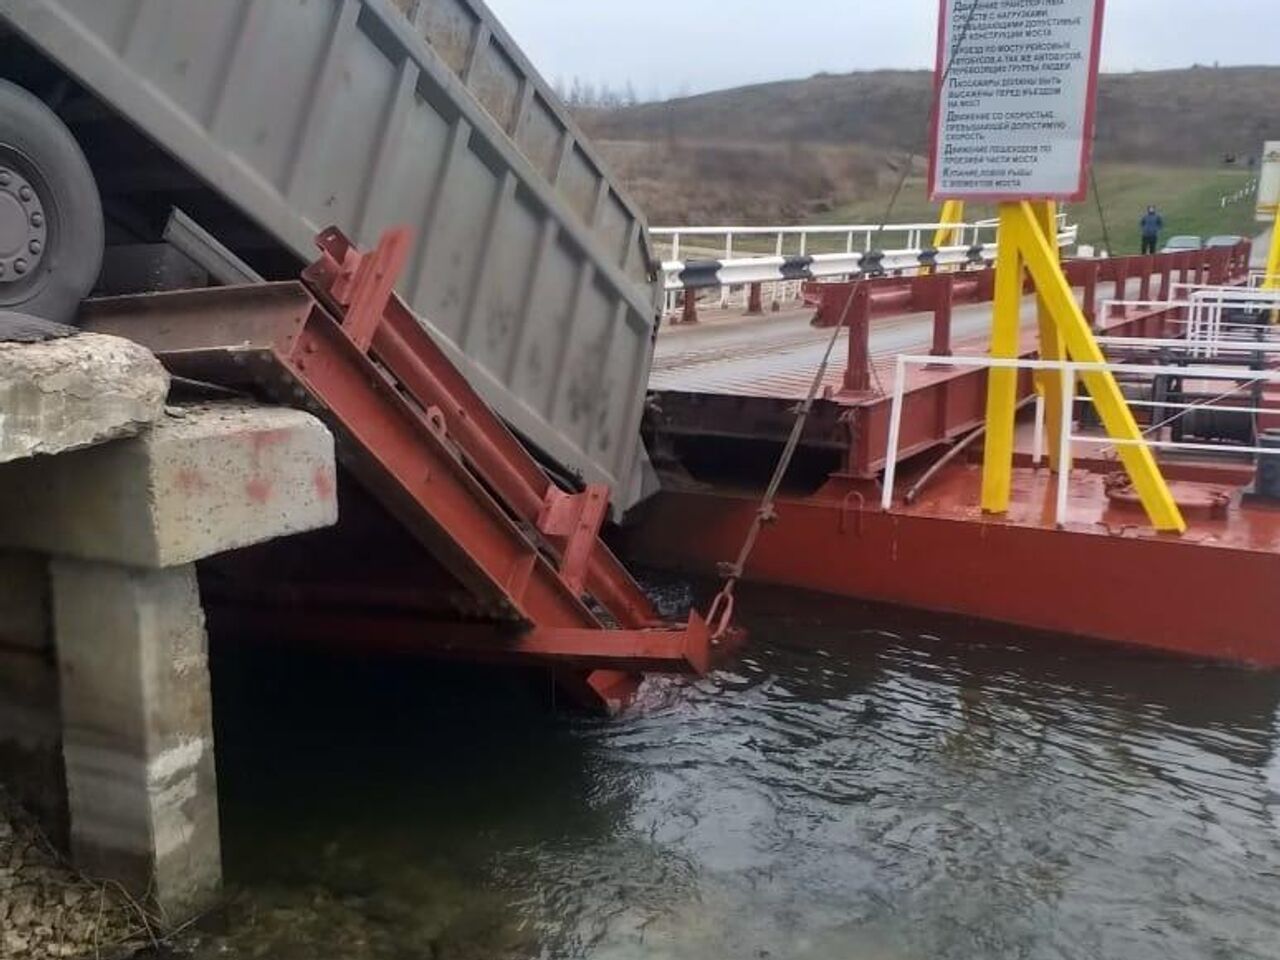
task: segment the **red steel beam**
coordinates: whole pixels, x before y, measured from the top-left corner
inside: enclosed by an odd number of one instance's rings
[[[916,380],[908,386],[904,399],[899,459],[906,460],[975,429],[985,421],[986,371],[978,368],[956,368],[944,372],[909,370],[907,374]],[[892,396],[864,394],[860,397],[843,392],[839,397],[847,408],[844,417],[849,436],[844,474],[864,480],[876,477],[885,465]],[[1115,336],[1172,336],[1180,332],[1169,322],[1171,310],[1159,309],[1100,321],[1107,334]],[[1029,397],[1034,386],[1030,372],[1023,371],[1019,378],[1019,399]],[[1032,357],[1036,351],[1029,348],[1023,356]]]
[[[385,653],[402,654],[606,672],[607,680],[639,670],[700,676],[710,670],[708,625],[695,612],[683,631],[610,631],[608,647],[601,646],[601,629],[535,628],[522,631],[491,624],[434,623],[402,612],[256,608],[216,604],[215,615],[224,628],[230,627],[241,635],[258,635],[315,646],[346,648],[357,637],[361,647]]]
[[[936,478],[918,507],[882,513],[873,492],[853,488],[842,498],[839,485],[807,499],[783,498],[778,503],[779,522],[763,531],[749,567],[749,580],[1013,624],[1023,627],[1270,666],[1280,666],[1280,638],[1273,625],[1280,620],[1280,554],[1219,536],[1217,524],[1205,523],[1208,542],[1195,549],[1176,538],[1122,534],[1124,519],[1067,534],[1036,520],[995,521],[976,517],[976,484],[969,466],[957,463]],[[634,554],[660,564],[678,555],[684,569],[710,573],[724,556],[733,554],[758,505],[754,499],[710,492],[661,493],[630,541]],[[1045,473],[1020,472],[1030,510],[1052,514],[1052,484]],[[1280,514],[1255,509],[1252,518],[1254,544],[1275,543]],[[1098,498],[1100,480],[1076,479],[1082,500]],[[1231,598],[1225,606],[1196,601],[1205,596]],[[1077,585],[1070,597],[1064,598],[1062,583]]]
[[[833,282],[807,281],[804,286],[805,303],[816,308],[813,324],[818,327],[829,327],[839,323],[850,289],[864,286],[869,292],[871,318],[935,310],[938,288],[948,283],[952,285],[951,304],[989,302],[993,296],[993,270],[981,269],[951,273],[936,273],[914,277],[886,277]],[[1234,247],[1149,256],[1125,256],[1094,260],[1070,260],[1063,263],[1072,285],[1085,287],[1090,301],[1099,280],[1121,283],[1136,277],[1140,282],[1139,299],[1151,299],[1153,279],[1157,276],[1167,278],[1172,269],[1181,269],[1184,283],[1192,271],[1214,284],[1227,283],[1247,272],[1249,243],[1242,243]],[[1167,279],[1161,289],[1162,296],[1168,289]],[[1027,293],[1033,292],[1028,280]]]
[[[321,304],[295,283],[126,298],[89,309],[88,326],[146,344],[177,372],[237,385],[255,383],[280,402],[304,404],[325,418],[338,434],[340,456],[361,482],[498,615],[525,623],[530,652],[554,659],[557,649],[571,651],[574,665],[585,662],[584,645],[593,642],[600,661],[615,666],[634,660],[628,671],[605,669],[568,677],[570,685],[599,704],[615,708],[639,685],[639,671],[659,663],[679,671],[708,662],[712,641],[696,620],[681,628],[664,625],[641,590],[596,536],[609,497],[599,488],[571,495],[556,488],[500,421],[477,396],[392,290],[408,234],[394,230],[374,254],[362,255],[335,231],[321,237],[325,257],[305,275]],[[584,600],[584,592],[598,601],[618,627],[608,630]]]
[[[384,319],[374,332],[369,353],[398,379],[424,408],[438,410],[448,434],[456,439],[463,457],[523,522],[540,527],[548,507],[566,495],[556,487],[496,414],[484,403],[399,297],[384,299]],[[583,586],[625,627],[648,628],[660,620],[651,602],[607,547],[595,537],[585,552]],[[322,301],[344,310],[343,296],[350,296],[341,279],[342,271],[352,269],[353,250],[349,242],[338,233],[327,230],[318,241],[324,254],[321,260],[304,271],[304,279]],[[544,530],[552,546],[562,552],[568,548],[568,537]]]
[[[884,467],[891,397],[871,395],[870,318],[877,312],[873,282],[859,281],[845,284],[830,284],[834,291],[821,293],[829,307],[837,295],[855,293],[854,307],[849,312],[850,332],[844,390],[838,398],[850,407],[845,419],[850,433],[845,471],[849,476],[866,479],[874,476]],[[940,376],[910,371],[919,381],[908,389],[904,401],[900,457],[905,460],[978,427],[985,418],[984,397],[986,370],[967,368]],[[1142,299],[1149,299],[1151,278],[1157,271],[1166,269],[1182,255],[1116,257],[1100,261],[1068,262],[1068,279],[1085,287],[1086,312],[1090,312],[1098,275],[1122,285],[1133,275],[1141,278]],[[912,309],[932,309],[935,314],[933,353],[939,355],[950,348],[947,285],[960,274],[937,274],[913,279],[916,298]],[[1176,335],[1177,331],[1166,328],[1167,310],[1142,310],[1130,317],[1095,318],[1095,325],[1114,335]],[[1235,248],[1194,252],[1190,263],[1225,281]],[[1020,397],[1030,396],[1031,376],[1020,376]],[[934,296],[934,303],[924,303],[925,296]]]

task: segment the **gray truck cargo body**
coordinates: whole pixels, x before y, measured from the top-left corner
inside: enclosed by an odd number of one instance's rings
[[[531,443],[568,472],[613,487],[615,510],[638,501],[645,458],[638,438],[660,295],[641,215],[609,177],[564,110],[481,0],[356,0],[0,0],[0,18],[303,260],[313,258],[315,233],[334,224],[368,248],[389,225],[414,229],[414,251],[400,291],[485,399]]]

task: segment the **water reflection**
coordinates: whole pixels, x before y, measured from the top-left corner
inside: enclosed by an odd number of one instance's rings
[[[228,933],[210,943],[235,953],[268,936],[274,956],[317,946],[307,938],[345,936],[344,949],[371,956],[678,958],[1266,957],[1280,957],[1280,759],[1277,754],[1280,679],[1273,675],[907,619],[813,597],[755,591],[749,612],[755,643],[733,667],[695,684],[656,682],[631,716],[607,724],[549,713],[542,692],[487,673],[334,662],[300,677],[293,661],[223,651],[214,662],[220,714],[219,741],[229,873],[258,911],[299,910],[299,923],[283,937],[235,912]],[[341,920],[315,922],[337,903]]]

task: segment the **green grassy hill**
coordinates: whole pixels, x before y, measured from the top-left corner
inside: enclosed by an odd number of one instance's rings
[[[1221,198],[1235,193],[1254,178],[1250,171],[1189,167],[1146,167],[1135,164],[1101,164],[1097,167],[1097,181],[1102,200],[1101,214],[1092,189],[1086,202],[1071,205],[1067,210],[1070,220],[1080,226],[1080,243],[1107,249],[1102,223],[1105,216],[1111,249],[1117,255],[1136,253],[1141,249],[1137,223],[1149,203],[1157,204],[1166,222],[1165,238],[1177,234],[1192,234],[1207,238],[1214,235],[1233,234],[1252,239],[1262,229],[1254,220],[1253,197],[1221,206]],[[840,204],[825,212],[802,218],[799,222],[819,224],[877,224],[884,215],[889,192],[888,187],[880,193]],[[940,208],[926,199],[924,177],[913,176],[905,185],[891,216],[891,223],[935,222]],[[775,248],[773,238],[736,238],[735,249],[766,254]],[[817,253],[844,250],[844,237],[815,238],[810,243],[808,252]],[[973,204],[965,212],[969,221],[995,217],[994,207]],[[711,247],[722,241],[713,239]]]
[[[584,110],[581,121],[654,223],[877,221],[903,162],[914,152],[916,173],[923,174],[923,151],[931,93],[931,74],[923,71],[878,71],[753,86],[614,110]],[[1280,67],[1193,68],[1104,76],[1100,87],[1096,155],[1105,207],[1118,252],[1137,244],[1132,225],[1148,201],[1163,207],[1171,230],[1188,233],[1251,232],[1246,203],[1223,211],[1217,200],[1252,177],[1246,160],[1260,151],[1263,140],[1280,135]],[[894,220],[935,218],[915,180],[894,214]],[[1097,213],[1080,212],[1087,242],[1102,242]]]
[[[1166,222],[1166,235],[1193,234],[1205,237],[1220,234],[1237,234],[1251,239],[1261,228],[1255,223],[1252,198],[1220,207],[1220,198],[1237,192],[1254,177],[1248,170],[1190,167],[1163,167],[1132,164],[1102,163],[1097,166],[1097,182],[1102,201],[1101,216],[1092,189],[1086,202],[1069,207],[1070,220],[1080,225],[1080,242],[1105,247],[1102,222],[1105,218],[1114,254],[1138,253],[1141,246],[1136,224],[1149,203],[1158,206]],[[927,201],[923,178],[912,178],[905,187],[892,216],[893,221],[932,221],[939,215],[937,206]],[[880,222],[887,198],[877,197],[850,202],[811,220],[832,223]],[[982,219],[996,215],[993,208],[978,205],[966,210],[966,219]]]
[[[853,144],[893,151],[923,149],[932,97],[931,71],[873,71],[749,86],[663,102],[587,113],[583,120],[591,135],[604,140],[739,142],[746,138],[757,144]],[[1195,67],[1187,69],[1103,75],[1099,86],[1097,152],[1098,160],[1192,166],[1219,161],[1224,154],[1255,154],[1280,126],[1280,67]]]

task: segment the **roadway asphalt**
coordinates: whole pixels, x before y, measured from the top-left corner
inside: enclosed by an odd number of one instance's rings
[[[832,337],[832,330],[811,328],[812,308],[804,308],[747,318],[739,311],[704,310],[698,326],[665,326],[658,337],[649,389],[659,392],[700,393],[761,397],[804,398]],[[925,354],[932,341],[933,314],[918,313],[875,320],[870,337],[871,352],[884,368],[888,359],[900,353]],[[952,343],[970,353],[983,347],[990,327],[991,303],[959,305],[953,310]],[[841,331],[824,384],[836,390],[842,385],[847,359],[847,332]],[[1023,328],[1035,327],[1035,298],[1027,297],[1023,307]],[[1099,290],[1099,300],[1115,296],[1105,283]]]

